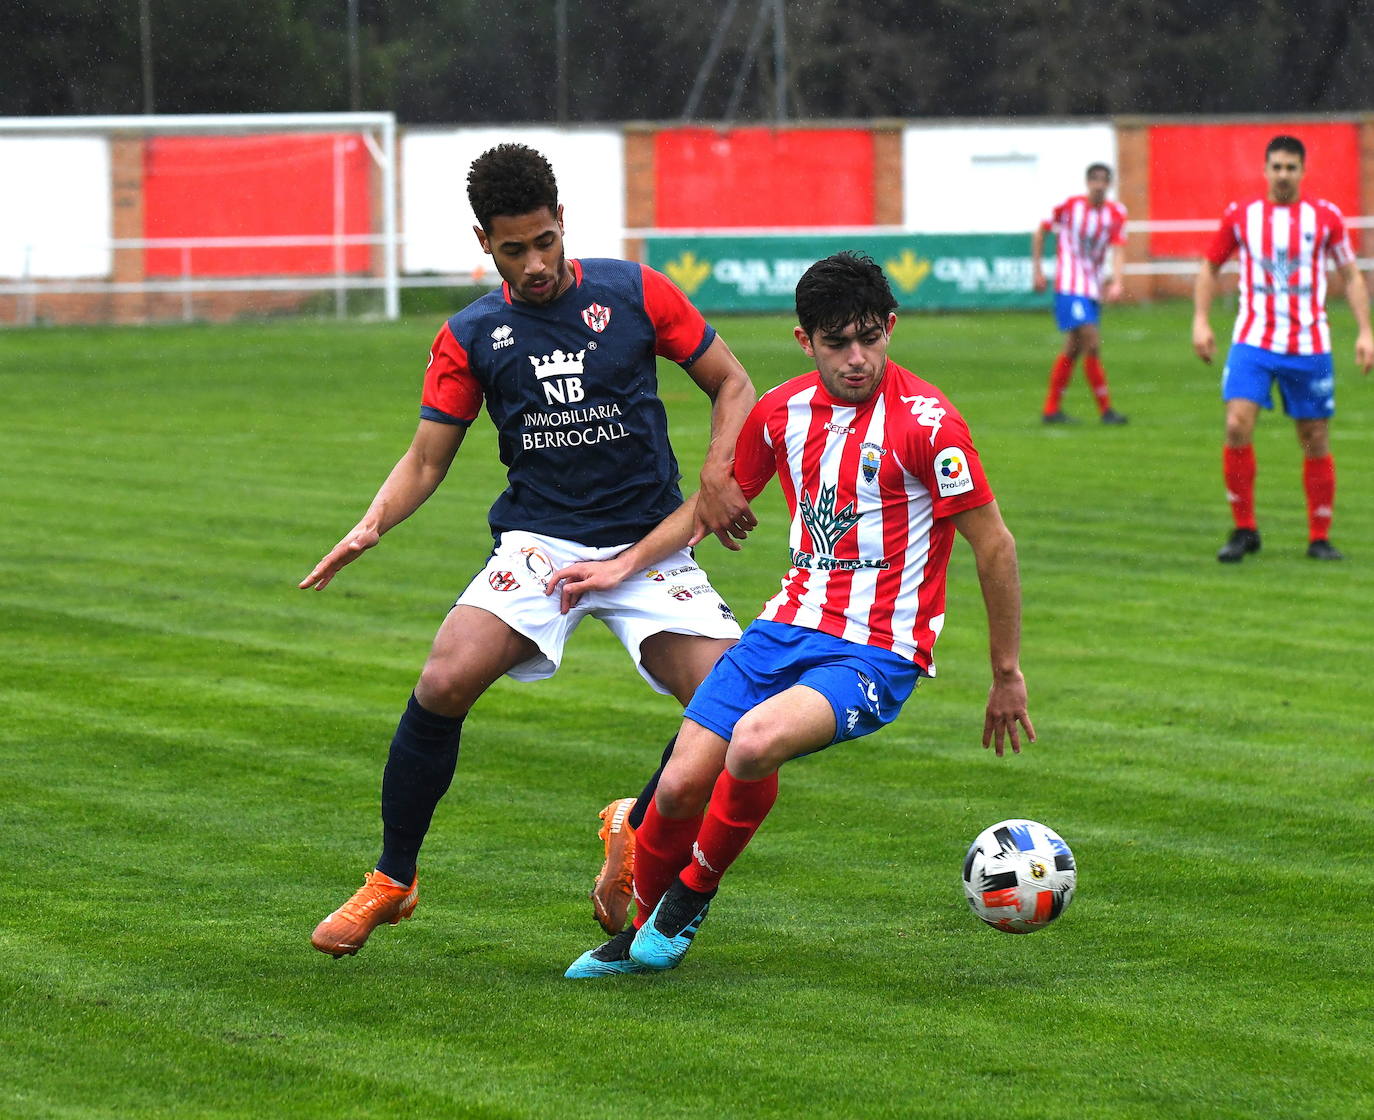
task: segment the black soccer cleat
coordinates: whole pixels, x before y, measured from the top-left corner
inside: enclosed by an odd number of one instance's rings
[[[1076,419],[1060,409],[1053,412],[1042,414],[1042,422],[1045,424],[1068,424],[1077,423]]]
[[[1344,554],[1326,539],[1322,538],[1311,541],[1307,547],[1306,554],[1308,558],[1320,560],[1344,560]]]
[[[1128,423],[1128,417],[1111,408],[1108,408],[1101,413],[1100,418],[1101,423],[1105,425],[1124,425]]]
[[[1217,560],[1224,563],[1239,563],[1247,553],[1257,553],[1261,547],[1261,537],[1256,529],[1236,528],[1231,534],[1227,541],[1217,553]]]

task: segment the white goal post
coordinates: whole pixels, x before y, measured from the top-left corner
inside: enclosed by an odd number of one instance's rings
[[[366,112],[0,118],[0,212],[8,215],[0,231],[0,297],[13,297],[0,322],[34,322],[46,318],[41,308],[67,296],[69,305],[117,297],[160,301],[157,318],[194,318],[197,300],[218,299],[224,308],[252,293],[274,294],[279,306],[292,294],[333,293],[335,314],[345,315],[349,291],[372,291],[371,305],[389,320],[400,317],[396,119],[392,112]],[[201,235],[192,229],[176,236],[144,236],[141,166],[134,175],[138,188],[122,198],[114,151],[117,142],[165,137],[236,138],[292,135],[358,136],[365,157],[355,143],[333,145],[332,168],[316,166],[312,182],[321,203],[311,212],[310,229],[247,229]],[[270,267],[204,268],[197,259],[230,260],[236,251],[240,262],[282,260],[291,253],[312,253],[311,264],[274,273]],[[367,168],[365,197],[347,194],[349,167],[357,184],[360,166]],[[275,181],[286,198],[294,187],[288,166]],[[209,183],[215,168],[190,169]],[[144,259],[164,262],[145,276]],[[327,145],[315,164],[332,159]]]

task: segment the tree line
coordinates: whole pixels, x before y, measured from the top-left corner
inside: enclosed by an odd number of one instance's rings
[[[394,110],[402,123],[672,121],[693,107],[695,120],[767,121],[783,111],[789,119],[859,119],[920,117],[1354,111],[1373,107],[1374,21],[1369,0],[1000,0],[704,0],[684,5],[653,0],[256,0],[7,0],[0,12],[7,75],[0,84],[0,115],[100,114],[225,112]],[[783,51],[774,38],[778,8],[783,11]]]

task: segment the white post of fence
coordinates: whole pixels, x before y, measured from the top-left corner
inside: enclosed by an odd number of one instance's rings
[[[385,157],[382,176],[383,190],[383,237],[385,293],[385,313],[388,320],[396,320],[400,317],[399,294],[396,181],[397,169],[396,136],[395,117],[388,113],[382,124],[382,138]]]

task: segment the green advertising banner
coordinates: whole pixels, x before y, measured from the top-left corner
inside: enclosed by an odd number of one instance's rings
[[[865,252],[884,268],[900,305],[907,310],[1025,309],[1050,307],[1050,295],[1031,290],[1030,232],[1023,234],[901,234],[734,236],[655,236],[646,238],[647,264],[671,277],[703,312],[792,310],[795,285],[802,273],[818,258],[846,249]],[[1053,277],[1053,260],[1046,261],[1046,273]]]

